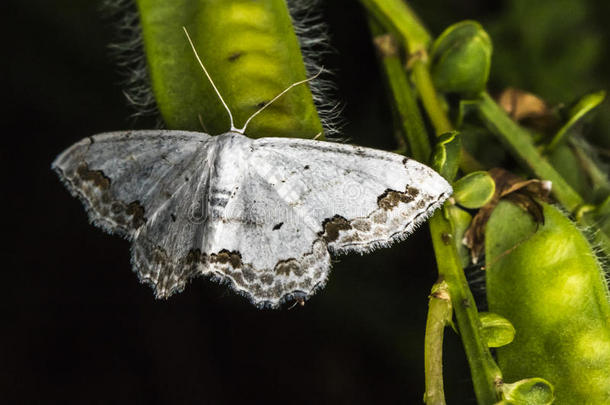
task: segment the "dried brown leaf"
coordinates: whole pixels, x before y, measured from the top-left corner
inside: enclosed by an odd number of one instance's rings
[[[559,123],[553,110],[546,104],[544,100],[534,94],[515,88],[509,87],[504,90],[498,98],[498,103],[507,113],[512,119],[534,129],[540,130],[545,132],[556,127]]]
[[[537,224],[544,224],[544,218],[542,208],[536,200],[538,198],[547,201],[550,191],[550,183],[546,181],[541,181],[536,179],[526,180],[502,168],[493,168],[489,172],[496,184],[496,190],[494,195],[490,202],[481,208],[473,218],[470,226],[465,233],[463,242],[471,251],[472,262],[476,264],[484,251],[485,227],[493,211],[501,199],[506,198],[513,202],[527,213],[529,213]]]

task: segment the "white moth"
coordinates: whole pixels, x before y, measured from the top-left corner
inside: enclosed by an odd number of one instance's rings
[[[118,234],[132,241],[132,264],[141,281],[151,285],[157,297],[164,298],[182,290],[190,279],[197,275],[207,275],[230,284],[236,291],[249,297],[255,305],[275,307],[287,300],[303,301],[325,284],[331,266],[329,253],[367,252],[405,238],[450,196],[452,188],[440,175],[423,164],[396,154],[357,146],[293,138],[270,138],[250,139],[244,135],[247,124],[260,110],[240,129],[235,128],[231,116],[231,130],[217,137],[198,132],[163,130],[123,131],[92,136],[73,145],[57,157],[52,166],[71,193],[84,203],[92,223],[111,233]]]

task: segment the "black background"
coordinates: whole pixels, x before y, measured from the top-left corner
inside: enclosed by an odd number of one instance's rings
[[[4,48],[3,65],[9,68],[2,88],[5,101],[2,143],[4,226],[2,285],[3,326],[0,341],[0,399],[12,401],[175,403],[190,402],[215,403],[255,402],[324,403],[421,403],[423,395],[423,344],[428,292],[436,277],[434,258],[425,226],[405,242],[366,256],[349,255],[338,258],[327,286],[301,308],[260,311],[225,287],[198,278],[182,293],[166,301],[156,301],[148,287],[139,284],[129,265],[129,243],[90,226],[80,203],[69,195],[49,168],[56,154],[81,138],[104,131],[151,127],[152,121],[144,119],[131,125],[116,70],[106,46],[115,39],[111,22],[101,17],[98,1],[36,0],[21,2],[10,0],[5,26],[10,34]],[[337,72],[338,97],[345,105],[345,134],[360,144],[392,149],[391,116],[363,12],[355,0],[332,0],[323,5],[337,53],[328,57],[326,65]],[[469,373],[458,336],[448,329],[445,346],[445,382],[450,403],[474,403]],[[483,1],[445,1],[439,17],[421,1],[426,21],[437,34],[446,24],[466,18],[491,18],[502,13],[502,4],[491,6]]]

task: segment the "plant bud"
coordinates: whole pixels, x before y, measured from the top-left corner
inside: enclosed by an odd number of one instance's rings
[[[431,52],[431,68],[432,78],[436,87],[439,91],[453,93],[462,93],[469,96],[478,94],[485,89],[491,65],[492,43],[490,38],[480,24],[474,21],[462,21],[449,27],[436,39]]]

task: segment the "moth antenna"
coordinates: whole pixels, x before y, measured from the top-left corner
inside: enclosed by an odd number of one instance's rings
[[[244,125],[241,129],[234,129],[241,134],[245,134],[246,129],[250,121],[267,107],[270,105],[286,93],[293,88],[299,85],[316,79],[324,70],[323,66],[318,73],[311,77],[294,83],[289,86],[276,96],[270,101],[266,103],[257,111],[249,117]]]
[[[198,62],[215,91],[219,98],[221,102],[227,111],[230,118],[231,131],[238,132],[243,134],[243,130],[238,130],[240,129],[235,128],[232,114],[228,106],[216,86],[204,65],[198,54],[191,38],[186,28],[183,25],[183,29],[190,45],[193,51]]]

